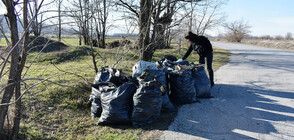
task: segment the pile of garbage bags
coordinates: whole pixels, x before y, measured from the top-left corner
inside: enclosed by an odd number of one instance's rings
[[[197,98],[206,97],[210,97],[210,82],[203,65],[198,65],[187,62],[189,61],[176,62],[176,57],[172,56],[166,56],[161,60],[155,63],[140,61],[133,66],[133,72],[132,76],[127,76],[123,75],[121,70],[116,69],[109,67],[104,67],[97,73],[92,88],[92,92],[88,104],[91,105],[91,115],[93,118],[100,117],[98,121],[97,125],[122,124],[131,124],[136,127],[141,127],[150,124],[160,117],[161,112],[171,112],[176,111],[174,105],[180,105],[194,103],[198,101]]]

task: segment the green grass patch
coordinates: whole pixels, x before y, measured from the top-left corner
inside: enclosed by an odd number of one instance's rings
[[[160,118],[149,126],[143,128],[137,129],[131,126],[93,126],[99,118],[91,119],[90,110],[87,103],[90,93],[90,86],[93,81],[96,74],[93,67],[91,56],[87,52],[91,49],[87,46],[78,46],[76,47],[71,47],[67,50],[58,52],[53,52],[41,54],[33,64],[24,79],[33,78],[39,78],[43,79],[53,75],[59,75],[48,80],[52,81],[61,85],[57,85],[50,82],[44,82],[25,95],[23,99],[23,104],[25,109],[21,123],[20,136],[23,139],[80,139],[117,140],[126,140],[153,139],[153,130],[165,130],[176,114],[162,114]],[[99,57],[97,59],[98,66],[116,66],[121,69],[128,75],[132,73],[131,68],[138,60],[138,54],[137,50],[111,49],[96,49],[94,50],[107,60],[106,62]],[[186,45],[181,50],[181,55],[176,47],[170,49],[156,50],[152,62],[158,61],[165,55],[169,54],[181,58],[186,51],[188,46]],[[228,61],[229,52],[218,48],[214,48],[214,55],[213,68],[216,69]],[[186,59],[191,62],[198,62],[198,55],[194,53]],[[30,80],[25,82],[27,87],[35,83],[35,80]],[[28,62],[32,61],[34,57],[38,53],[33,53],[28,58]],[[115,64],[119,61],[119,66]],[[68,85],[72,87],[62,86]],[[64,73],[65,70],[69,73]],[[57,67],[63,71],[58,70]]]
[[[3,38],[5,37],[1,38],[0,42],[0,46],[7,46],[7,42],[5,38]],[[9,38],[8,40],[10,41],[12,39]]]
[[[220,48],[214,47],[214,52],[213,65],[213,69],[216,70],[220,68],[222,66],[229,62],[229,60],[230,52],[226,50]]]

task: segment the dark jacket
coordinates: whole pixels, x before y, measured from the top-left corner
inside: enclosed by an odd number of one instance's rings
[[[189,56],[192,51],[192,50],[196,51],[199,55],[200,56],[204,57],[209,54],[213,52],[212,46],[210,42],[206,37],[202,36],[197,36],[196,42],[191,43],[191,44],[188,50],[182,59],[184,60]]]

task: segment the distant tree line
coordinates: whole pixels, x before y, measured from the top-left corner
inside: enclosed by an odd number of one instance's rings
[[[279,35],[272,36],[270,35],[256,36],[249,36],[245,38],[251,39],[255,39],[270,40],[293,40],[294,38],[293,39],[293,34],[291,32],[287,32],[285,36]]]
[[[242,39],[248,39],[263,40],[294,40],[293,35],[291,32],[288,32],[285,36],[279,35],[271,35],[273,36],[269,35],[255,36],[249,35],[249,34],[244,36]],[[225,39],[232,42],[236,42],[238,41],[233,41],[232,38],[229,37],[232,37],[227,34],[220,34],[215,37],[212,38],[214,38]]]

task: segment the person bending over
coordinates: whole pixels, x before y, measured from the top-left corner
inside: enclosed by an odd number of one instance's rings
[[[197,52],[199,56],[199,63],[201,64],[205,64],[205,58],[206,60],[206,65],[209,75],[211,88],[212,87],[214,86],[214,75],[212,67],[213,55],[213,50],[212,46],[210,42],[207,38],[203,36],[199,36],[191,32],[188,32],[188,35],[184,37],[191,43],[189,48],[185,55],[183,56],[182,60],[184,60],[190,55],[193,50]]]

